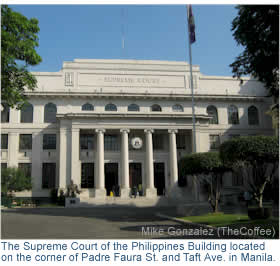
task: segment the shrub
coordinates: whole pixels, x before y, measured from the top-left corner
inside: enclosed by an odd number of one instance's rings
[[[179,163],[179,170],[182,176],[192,175],[194,177],[199,174],[203,174],[202,180],[199,182],[203,183],[208,191],[208,200],[214,212],[218,212],[218,204],[220,200],[222,176],[225,171],[226,170],[221,161],[218,152],[208,152],[206,153],[197,153],[188,155],[182,158]]]
[[[8,193],[21,191],[25,190],[29,190],[32,188],[31,177],[26,176],[25,172],[22,170],[18,168],[7,168],[2,170],[1,177],[1,188],[2,192],[6,194]]]
[[[279,145],[279,141],[277,137],[267,136],[251,136],[247,137],[241,137],[224,142],[220,147],[220,156],[223,164],[230,168],[234,171],[239,170],[243,177],[246,181],[254,197],[259,203],[259,207],[262,208],[262,205],[264,190],[267,184],[271,183],[278,175]]]

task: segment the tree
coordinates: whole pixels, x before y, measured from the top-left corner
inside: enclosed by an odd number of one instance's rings
[[[2,5],[1,8],[1,80],[1,87],[2,101],[12,107],[16,105],[19,109],[26,101],[26,97],[23,92],[25,88],[32,90],[36,87],[36,78],[28,71],[28,67],[39,64],[42,60],[40,56],[37,53],[35,49],[38,45],[38,38],[37,34],[39,31],[38,20],[34,18],[29,19],[17,12],[15,12],[6,5]]]
[[[233,35],[238,45],[243,45],[245,49],[235,60],[231,65],[234,76],[240,79],[242,75],[246,75],[250,74],[264,84],[266,88],[274,99],[278,101],[279,83],[279,5],[237,5],[238,14],[232,23],[232,27]]]
[[[179,164],[179,168],[183,175],[192,175],[194,179],[199,174],[201,178],[200,182],[201,181],[206,183],[208,187],[208,201],[212,208],[213,212],[218,212],[218,204],[220,200],[221,193],[222,187],[222,177],[226,169],[223,166],[219,156],[219,152],[208,152],[206,153],[196,153],[187,155],[180,160]]]
[[[232,139],[225,142],[220,146],[220,156],[223,164],[230,168],[234,171],[238,171],[246,182],[245,184],[252,193],[255,199],[259,204],[259,208],[263,208],[263,196],[266,185],[279,177],[278,168],[279,170],[279,141],[277,137],[265,136],[251,136],[249,137],[241,137]]]
[[[7,194],[14,192],[16,192],[26,190],[30,190],[32,187],[31,178],[30,176],[26,176],[25,172],[21,169],[17,168],[5,168],[7,169],[2,169],[1,176],[1,189],[2,193]]]

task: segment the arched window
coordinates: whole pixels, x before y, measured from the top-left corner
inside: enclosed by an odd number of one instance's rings
[[[154,112],[161,112],[162,110],[160,105],[156,104],[155,104],[151,106],[151,111]]]
[[[251,125],[258,125],[259,123],[259,118],[258,109],[254,106],[250,106],[248,109],[248,124]]]
[[[174,113],[175,112],[183,112],[183,108],[180,104],[177,104],[173,105],[172,109]]]
[[[25,103],[27,104],[24,104],[21,110],[20,122],[23,123],[33,123],[33,105],[29,103]]]
[[[82,111],[93,111],[94,109],[93,105],[89,103],[86,103],[82,105]]]
[[[133,111],[138,112],[140,109],[138,105],[136,104],[130,104],[128,107],[128,111]]]
[[[238,110],[236,106],[232,105],[231,104],[228,108],[228,124],[239,124],[239,119]]]
[[[5,103],[2,103],[1,106],[1,123],[9,123],[9,116],[10,110],[9,106]]]
[[[44,122],[47,123],[55,123],[56,121],[56,116],[57,110],[56,105],[52,103],[49,103],[45,105],[44,112]]]
[[[217,110],[215,106],[211,105],[212,106],[208,106],[207,109],[207,114],[212,117],[209,122],[211,124],[218,124],[218,115]]]
[[[105,111],[117,111],[117,108],[115,104],[110,103],[105,106]]]

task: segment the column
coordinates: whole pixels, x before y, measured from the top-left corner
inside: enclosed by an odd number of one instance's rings
[[[178,164],[177,157],[177,151],[176,138],[176,134],[178,131],[179,130],[171,129],[169,131],[168,129],[169,137],[169,147],[170,165],[170,184],[171,188],[178,185],[178,169],[177,162]]]
[[[79,157],[80,159],[80,146],[79,142],[80,136],[80,129],[74,128],[72,128],[71,131],[71,179],[72,179],[74,184],[79,186],[80,188],[81,182],[81,175]]]
[[[14,132],[12,132],[8,134],[8,157],[7,166],[10,167],[18,167],[18,160],[19,142],[19,134]]]
[[[128,198],[130,193],[129,180],[129,157],[128,138],[128,133],[130,132],[129,129],[122,129],[120,130],[121,134],[121,161],[122,173],[121,192],[121,197],[126,198]]]
[[[41,190],[42,188],[42,162],[41,158],[42,150],[43,143],[42,138],[43,135],[39,132],[37,132],[32,134],[32,174],[31,172],[32,180],[32,190],[36,192]]]
[[[196,152],[200,152],[201,151],[200,146],[200,132],[196,127],[196,140],[195,138],[196,142]],[[194,152],[193,141],[193,129],[192,132],[192,152]]]
[[[66,179],[67,173],[67,151],[68,153],[67,146],[67,129],[63,128],[60,128],[59,137],[59,189],[66,190],[67,184]]]
[[[155,188],[154,187],[154,173],[153,154],[153,150],[152,133],[155,132],[151,129],[146,129],[144,131],[146,135],[146,197],[155,197],[157,196],[157,192]]]
[[[169,159],[170,163],[169,164],[170,180],[167,195],[175,201],[180,199],[183,197],[182,192],[178,185],[178,167],[177,152],[176,137],[176,133],[179,131],[175,129],[170,129],[169,131],[168,129],[169,137]]]
[[[105,182],[104,165],[104,135],[105,129],[96,129],[97,137],[97,149],[96,153],[95,170],[94,180],[95,186],[95,190],[94,195],[96,198],[101,197],[101,198],[106,196]]]

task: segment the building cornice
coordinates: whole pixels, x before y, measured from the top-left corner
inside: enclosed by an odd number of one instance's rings
[[[156,113],[144,113],[134,112],[124,113],[116,112],[96,113],[84,112],[82,113],[72,113],[58,114],[55,116],[59,119],[63,119],[84,118],[134,118],[132,119],[139,118],[170,118],[175,119],[173,118],[180,119],[192,119],[192,114],[178,113],[160,113],[162,112]],[[195,114],[196,119],[204,120],[208,121],[211,117],[207,115],[199,114]]]
[[[184,100],[191,101],[192,98],[190,94],[186,94],[170,93],[166,94],[162,93],[163,94],[155,93],[130,93],[126,92],[122,93],[118,93],[110,92],[106,93],[102,92],[103,93],[94,92],[96,93],[90,92],[48,92],[34,91],[24,93],[28,96],[44,98],[50,97],[51,98],[65,97],[68,98],[106,98],[106,99],[110,98],[143,99],[143,100],[148,99],[161,99]],[[260,96],[238,95],[217,95],[211,94],[213,95],[201,94],[195,94],[194,97],[195,100],[206,101],[215,101],[219,100],[226,101],[257,101],[261,102],[270,97],[266,96]]]

